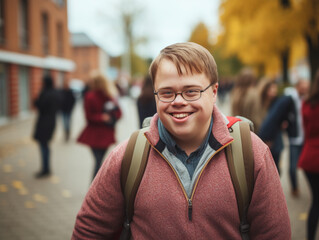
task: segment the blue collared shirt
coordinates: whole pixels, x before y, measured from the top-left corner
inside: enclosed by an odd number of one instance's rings
[[[191,179],[192,179],[195,170],[207,146],[209,137],[210,137],[212,131],[213,121],[213,117],[210,124],[210,125],[208,134],[203,142],[197,150],[193,152],[188,156],[184,150],[180,148],[170,134],[166,129],[162,123],[160,119],[158,119],[158,127],[160,139],[166,144],[167,149],[181,161],[185,166],[186,167]]]

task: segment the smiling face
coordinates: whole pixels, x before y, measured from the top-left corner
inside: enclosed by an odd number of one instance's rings
[[[201,98],[195,101],[187,101],[179,94],[173,102],[169,103],[159,101],[158,97],[156,97],[157,109],[158,115],[166,129],[167,129],[178,144],[181,146],[191,142],[194,146],[199,146],[204,139],[208,131],[211,119],[214,103],[216,102],[218,83],[214,84],[201,94]],[[182,72],[185,74],[179,75],[174,63],[167,59],[162,59],[160,63],[155,77],[154,86],[155,92],[162,90],[171,90],[175,92],[181,92],[190,89],[198,89],[203,90],[211,83],[204,73],[190,73],[186,74],[186,70]]]

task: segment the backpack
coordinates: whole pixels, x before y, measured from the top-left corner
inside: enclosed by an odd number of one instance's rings
[[[253,130],[253,125],[251,121],[245,118],[239,116],[237,117],[227,117],[229,121],[227,126],[231,135],[235,139],[230,145],[226,147],[226,157],[231,178],[235,192],[240,219],[239,231],[243,240],[249,240],[249,228],[250,226],[247,220],[247,212],[250,202],[253,190],[254,182],[254,163],[250,131]],[[134,132],[131,136],[124,154],[121,169],[121,185],[125,200],[125,219],[119,240],[129,240],[131,235],[130,228],[130,224],[133,218],[135,197],[146,167],[149,153],[151,147],[144,134],[149,128],[143,124],[143,128]],[[150,119],[146,120],[148,127],[149,125]]]

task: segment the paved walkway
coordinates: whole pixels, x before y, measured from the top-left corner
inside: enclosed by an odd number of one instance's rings
[[[90,184],[93,167],[93,158],[88,148],[75,142],[75,140],[85,123],[80,101],[75,110],[73,118],[73,128],[71,140],[67,143],[63,140],[61,119],[59,119],[56,133],[51,145],[52,153],[51,157],[54,176],[46,179],[37,180],[32,176],[39,168],[40,159],[38,146],[31,138],[34,121],[34,116],[0,127],[0,240],[7,240],[23,239],[56,240],[70,239],[76,215]],[[305,240],[305,226],[306,212],[309,206],[309,192],[302,173],[298,172],[301,182],[301,195],[299,199],[290,198],[287,173],[287,152],[285,151],[282,157],[282,182],[288,203],[293,230],[293,240]],[[117,126],[117,140],[121,141],[127,138],[138,126],[135,103],[128,98],[123,98],[120,103],[124,114]],[[227,115],[227,106],[221,106],[225,112]]]

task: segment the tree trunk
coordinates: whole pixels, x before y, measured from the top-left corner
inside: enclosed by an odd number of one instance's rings
[[[311,81],[313,81],[317,70],[319,70],[319,34],[317,34],[317,39],[315,43],[312,38],[308,35],[305,36],[307,44],[308,50],[308,55],[310,67],[311,75]]]
[[[258,64],[257,66],[257,70],[258,78],[263,78],[261,77],[265,76],[265,64]]]
[[[288,69],[289,65],[289,54],[290,56],[289,48],[288,48],[284,50],[281,54],[282,71],[282,76],[283,82],[285,85],[289,83]]]

